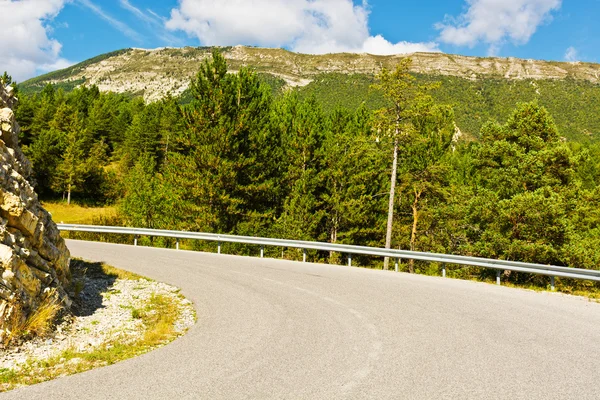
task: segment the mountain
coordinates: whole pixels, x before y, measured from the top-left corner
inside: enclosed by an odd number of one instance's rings
[[[373,109],[383,103],[378,94],[369,89],[375,75],[384,67],[391,69],[404,57],[413,58],[413,71],[421,81],[442,81],[442,89],[435,95],[437,100],[454,105],[458,127],[466,134],[476,137],[482,124],[491,119],[504,120],[518,102],[536,100],[546,106],[555,117],[563,135],[568,139],[580,141],[594,140],[600,136],[600,116],[595,110],[595,105],[600,103],[600,64],[526,60],[511,58],[487,58],[469,57],[438,53],[417,53],[408,55],[378,56],[363,54],[347,54],[309,55],[293,53],[285,50],[237,46],[221,48],[232,72],[243,66],[252,67],[278,92],[286,88],[296,88],[301,96],[315,95],[327,111],[339,106],[353,108],[364,102]],[[69,91],[82,84],[98,86],[100,90],[142,96],[149,102],[158,100],[168,94],[186,96],[186,91],[201,62],[211,55],[212,47],[186,47],[182,48],[138,49],[125,49],[98,56],[71,67],[23,82],[20,86],[21,93],[39,92],[48,82]]]

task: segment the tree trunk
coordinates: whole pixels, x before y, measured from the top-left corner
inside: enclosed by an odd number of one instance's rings
[[[410,248],[411,251],[415,251],[415,247],[419,214],[418,204],[422,191],[414,190],[415,196],[414,201],[412,207],[413,221],[411,233]],[[409,259],[409,273],[414,273],[414,259]]]
[[[338,221],[337,214],[335,218],[334,216],[334,221],[330,236],[330,243],[335,244],[337,241],[337,228],[338,224],[337,219]],[[329,258],[330,262],[332,262],[334,257],[335,252],[331,251],[330,250]]]
[[[69,182],[69,187],[67,189],[67,205],[71,205],[71,185]]]
[[[389,201],[388,214],[387,228],[386,233],[386,239],[385,248],[390,250],[391,244],[393,223],[394,205],[395,191],[397,176],[398,147],[398,138],[396,134],[394,140],[393,163],[391,177],[391,181]],[[389,257],[384,257],[384,270],[389,270]]]
[[[165,166],[168,165],[168,156],[169,140],[170,134],[167,134],[166,141],[165,149],[164,162]]]

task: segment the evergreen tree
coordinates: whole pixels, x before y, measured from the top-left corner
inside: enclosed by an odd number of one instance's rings
[[[94,86],[82,86],[76,89],[70,94],[69,99],[69,103],[75,108],[78,113],[80,118],[84,119],[89,115],[89,111],[94,101],[101,96],[101,94],[97,86],[93,85]]]
[[[66,194],[67,204],[70,204],[72,192],[80,189],[85,180],[85,173],[87,172],[86,157],[86,148],[89,142],[86,137],[87,133],[83,127],[83,124],[78,119],[74,121],[66,135],[66,146],[62,155],[62,161],[57,167],[54,182],[54,188],[58,191]]]
[[[24,96],[19,99],[19,105],[15,112],[15,117],[20,126],[19,141],[22,146],[27,146],[31,144],[34,133],[32,131],[32,127],[35,111],[38,107],[37,100],[37,96]]]
[[[173,151],[169,156],[169,162],[166,167],[165,176],[177,189],[178,203],[181,208],[180,214],[186,218],[184,225],[190,229],[217,232],[237,232],[245,225],[261,226],[272,220],[272,173],[268,159],[272,139],[268,132],[270,109],[270,90],[261,82],[256,74],[242,67],[238,74],[227,74],[227,65],[222,55],[215,49],[212,59],[205,62],[190,86],[195,99],[184,111],[186,127],[182,133],[173,139]]]
[[[115,136],[112,131],[113,124],[113,120],[115,117],[116,106],[117,104],[115,96],[109,95],[102,95],[94,99],[88,111],[87,126],[88,133],[97,141],[102,140],[106,142]]]
[[[31,125],[30,133],[31,133],[30,137],[25,138],[25,143],[34,141],[37,139],[37,135],[44,131],[48,130],[50,128],[49,123],[53,118],[57,108],[56,107],[55,92],[52,85],[47,85],[40,95],[35,108]]]
[[[36,185],[36,190],[42,195],[50,195],[57,173],[58,166],[62,161],[63,154],[68,144],[68,135],[76,123],[77,116],[72,108],[64,103],[57,107],[56,111],[52,119],[48,124],[48,128],[36,134],[36,140],[24,146],[24,152],[32,163]]]
[[[142,155],[150,155],[155,161],[156,168],[160,165],[162,155],[160,131],[160,105],[153,104],[146,107],[140,112],[133,116],[131,123],[125,133],[124,147],[124,151],[127,156],[127,165],[134,165]]]
[[[161,228],[168,228],[167,221],[171,219],[172,212],[169,207],[170,203],[170,193],[167,187],[163,183],[161,175],[156,173],[156,161],[150,154],[142,154],[124,181],[126,190],[123,198],[119,205],[119,208],[125,217],[129,225],[137,227],[156,229]]]
[[[409,204],[412,218],[411,224],[409,248],[412,252],[416,250],[418,232],[423,210],[437,206],[437,203],[444,200],[448,182],[448,169],[445,158],[451,145],[455,129],[453,113],[448,106],[435,106],[432,101],[420,103],[420,109],[413,122],[414,129],[412,133],[413,137],[403,143],[401,150],[402,156],[402,180],[401,188]],[[414,260],[409,260],[409,272],[414,273]],[[431,219],[429,223],[430,230],[436,221]]]
[[[569,223],[572,208],[571,203],[578,195],[578,184],[575,173],[576,161],[568,147],[560,142],[557,128],[547,110],[536,103],[520,104],[505,125],[487,124],[482,133],[482,140],[475,150],[476,181],[479,187],[466,210],[465,218],[469,227],[468,234],[471,244],[468,251],[482,256],[532,262],[561,264],[561,248],[568,243]]]
[[[323,196],[323,206],[328,234],[328,239],[332,244],[336,242],[361,245],[381,246],[382,231],[381,216],[385,207],[385,199],[381,194],[385,189],[385,175],[380,172],[385,169],[386,159],[383,155],[380,146],[374,139],[371,133],[371,114],[363,107],[354,114],[339,110],[335,111],[329,119],[328,134],[323,143],[323,176],[325,188]]]
[[[391,248],[395,201],[395,191],[397,183],[397,175],[398,153],[399,146],[410,138],[415,130],[414,123],[423,112],[428,112],[428,107],[432,102],[432,97],[426,93],[440,85],[434,84],[418,85],[414,76],[410,74],[410,68],[412,64],[412,59],[404,58],[398,64],[395,71],[391,72],[385,68],[376,76],[377,83],[372,86],[381,91],[388,105],[378,111],[377,128],[379,133],[391,137],[393,142],[392,163],[390,181],[388,213],[385,248]],[[384,269],[389,269],[389,260],[386,256],[384,263]]]
[[[11,84],[12,82],[12,78],[9,74],[8,76],[8,72],[4,71],[4,73],[0,78],[0,83],[1,83],[5,86],[7,86]]]
[[[169,95],[161,102],[162,108],[159,124],[159,136],[161,139],[160,145],[162,154],[167,158],[170,151],[178,150],[172,146],[174,146],[174,138],[181,136],[185,126],[182,112],[176,99]],[[166,158],[163,162],[169,162]]]
[[[304,102],[299,102],[295,95],[289,95],[279,104],[276,118],[273,122],[277,128],[277,133],[281,138],[281,147],[285,164],[281,183],[285,200],[282,213],[277,222],[277,233],[284,238],[323,240],[323,220],[325,212],[322,206],[322,197],[324,192],[323,159],[322,149],[325,127],[325,118],[314,97]]]
[[[92,141],[91,146],[88,145],[85,150],[86,154],[85,161],[82,167],[83,172],[84,182],[79,191],[83,195],[90,200],[101,203],[105,201],[113,189],[111,186],[117,183],[113,182],[108,182],[107,174],[105,168],[107,164],[107,157],[109,150],[109,146],[102,140],[95,142]]]

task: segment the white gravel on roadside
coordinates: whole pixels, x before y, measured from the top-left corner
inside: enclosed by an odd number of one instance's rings
[[[110,341],[133,341],[142,336],[144,332],[141,319],[132,317],[132,309],[143,310],[153,295],[163,295],[180,304],[180,317],[175,325],[177,333],[183,333],[195,323],[195,314],[191,302],[180,295],[178,288],[162,283],[143,279],[135,280],[117,279],[109,285],[101,278],[86,278],[84,288],[80,294],[81,306],[77,316],[69,316],[58,326],[53,334],[46,338],[30,340],[8,350],[0,351],[0,368],[14,369],[31,360],[41,361],[58,355],[69,349],[80,352],[91,351]]]

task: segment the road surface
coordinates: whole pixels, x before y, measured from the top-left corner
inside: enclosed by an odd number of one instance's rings
[[[550,293],[538,293],[481,283],[337,266],[76,241],[67,241],[73,256],[104,262],[180,287],[184,295],[195,303],[199,321],[186,335],[169,345],[139,357],[106,367],[2,394],[0,399],[322,399],[600,399],[600,304],[579,298]]]

